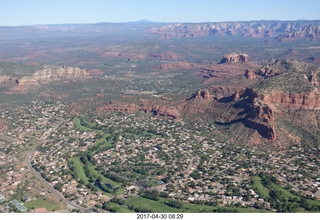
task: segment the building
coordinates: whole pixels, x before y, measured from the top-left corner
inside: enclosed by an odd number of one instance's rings
[[[22,212],[28,211],[27,210],[27,208],[22,205],[16,200],[13,200],[9,202],[13,204],[16,206],[17,210],[18,209]]]

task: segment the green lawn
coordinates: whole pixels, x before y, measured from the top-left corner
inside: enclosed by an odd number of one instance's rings
[[[289,198],[290,197],[299,199],[301,198],[303,198],[292,193],[287,189],[283,188],[283,187],[278,185],[274,183],[272,183],[272,187],[276,190],[277,190],[281,191],[283,195],[287,198]],[[318,200],[306,199],[309,204],[313,205],[320,206],[320,201]]]
[[[205,211],[212,212],[218,208],[218,206],[201,205],[199,204],[192,204],[185,202],[183,202],[182,212],[195,212],[197,213],[203,210]],[[252,208],[241,208],[229,207],[219,206],[221,208],[225,209],[236,210],[242,213],[262,212],[263,212],[263,210],[259,210]]]
[[[47,209],[48,211],[59,210],[59,209],[58,205],[43,199],[44,198],[37,198],[37,200],[29,201],[31,202],[27,202],[23,205],[27,208],[30,209],[35,208],[33,209],[39,208],[43,208],[43,207]]]
[[[104,142],[106,142],[106,138],[110,135],[106,134],[104,135],[97,141],[91,146],[94,147]]]
[[[135,212],[129,209],[125,206],[110,202],[110,206],[113,207],[117,207],[118,209],[118,211],[116,212],[121,213],[133,213]]]
[[[271,185],[274,190],[276,190],[281,191],[283,195],[287,198],[289,198],[290,197],[299,199],[300,197],[296,195],[295,195],[289,191],[290,190],[284,188],[281,186],[274,183],[271,184]]]
[[[85,174],[84,169],[79,157],[73,157],[72,160],[75,166],[76,170],[76,172],[79,178],[85,182],[86,185],[89,181],[86,175]]]
[[[165,201],[167,201],[167,199],[161,198],[157,201],[155,201],[141,197],[130,197],[132,198],[128,198],[125,202],[126,205],[133,205],[137,207],[143,207],[152,210],[153,212],[172,213],[180,212],[185,213],[198,213],[201,211],[206,211],[212,213],[213,213],[213,210],[217,209],[217,206],[201,205],[196,204],[192,204],[185,202],[180,202],[183,204],[181,209],[173,208],[165,204]],[[222,207],[220,208],[235,210],[235,209],[242,213],[247,212],[263,212],[263,210],[259,210],[252,208],[236,208]]]
[[[77,128],[78,129],[81,131],[85,131],[90,130],[100,131],[100,129],[96,129],[95,127],[95,123],[93,123],[86,121],[85,117],[84,119],[87,126],[82,126],[80,122],[80,118],[82,117],[75,117],[73,120],[73,121]]]
[[[110,184],[111,185],[115,188],[119,188],[116,194],[119,195],[124,193],[124,189],[121,186],[121,184],[103,176],[100,172],[95,169],[95,166],[90,163],[89,164],[89,170],[93,175],[97,177],[101,177],[103,182],[106,184]],[[78,176],[81,179],[87,184],[89,180],[86,175],[83,168],[83,164],[81,162],[79,157],[73,157],[72,160],[75,165]],[[97,147],[98,145],[102,145],[98,147],[100,148],[107,148],[112,146],[110,142],[106,142],[106,138],[110,135],[108,134],[104,134],[103,136],[90,147],[91,148]],[[82,131],[90,130],[90,128],[85,127],[80,124],[80,118],[77,117],[73,119],[73,121],[78,129]],[[92,151],[92,155],[96,154]]]
[[[120,183],[118,182],[116,182],[108,178],[107,178],[104,176],[97,170],[95,168],[91,163],[89,166],[89,169],[90,173],[91,173],[97,177],[101,177],[103,182],[103,183],[112,185],[114,189],[115,188],[116,188],[120,187],[117,192],[116,194],[119,195],[124,193],[124,189],[122,188]]]
[[[266,187],[263,186],[261,182],[261,178],[258,176],[254,176],[253,179],[253,187],[257,190],[257,194],[258,193],[260,197],[264,198],[264,199],[269,197],[269,194]]]
[[[97,151],[101,149],[105,149],[104,150],[110,149],[113,146],[115,146],[111,144],[111,141],[107,142],[106,139],[109,135],[110,134],[104,134],[104,135],[91,146],[90,146],[89,150],[93,148],[95,148],[100,147],[94,151],[89,153],[92,155],[96,154],[96,150]]]
[[[161,202],[164,200],[155,201],[147,199],[140,197],[131,197],[133,198],[128,198],[125,202],[125,204],[129,205],[133,205],[137,207],[143,207],[152,210],[153,212],[166,213],[174,213],[181,212],[181,210],[179,209],[173,208]]]
[[[89,130],[89,129],[81,125],[80,120],[80,118],[76,117],[73,119],[74,124],[76,125],[77,129],[81,131],[85,131]]]

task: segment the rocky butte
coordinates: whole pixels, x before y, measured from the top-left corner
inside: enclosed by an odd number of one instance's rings
[[[152,100],[140,99],[132,100],[128,103],[115,101],[96,108],[97,112],[106,110],[115,111],[133,112],[137,111],[150,112],[154,114],[174,119],[179,119],[187,117],[198,117],[204,119],[210,117],[210,119],[223,126],[235,125],[237,129],[229,129],[230,136],[236,135],[235,139],[243,138],[241,140],[251,139],[239,133],[245,130],[248,135],[257,134],[264,138],[263,140],[282,144],[291,142],[287,136],[293,137],[291,141],[302,140],[296,136],[301,136],[310,131],[315,134],[320,132],[320,94],[319,89],[320,67],[308,63],[300,62],[290,59],[280,59],[276,60],[272,59],[262,66],[249,65],[247,62],[247,56],[240,54],[231,54],[224,57],[226,63],[222,65],[214,63],[214,67],[224,67],[238,65],[244,66],[240,71],[233,71],[235,74],[229,74],[225,71],[215,71],[213,70],[209,73],[217,76],[214,81],[217,86],[211,85],[207,88],[203,88],[196,90],[188,99],[172,101],[170,100],[156,99]],[[238,81],[236,86],[227,81],[228,77],[232,77]],[[305,117],[311,117],[307,121]],[[223,85],[219,82],[226,82]],[[308,122],[313,119],[312,123]],[[217,77],[221,75],[225,77]],[[294,117],[298,114],[298,118]],[[249,141],[245,144],[250,144]],[[249,67],[250,69],[244,70]]]
[[[45,66],[39,70],[36,71],[30,75],[26,76],[17,77],[13,76],[1,76],[0,81],[2,83],[13,82],[19,85],[28,85],[32,84],[35,85],[44,83],[48,83],[54,81],[59,81],[63,79],[72,79],[88,77],[89,75],[90,74],[86,72],[86,70],[75,67],[65,67],[67,66],[59,67],[55,67]]]
[[[315,65],[291,59],[271,59],[266,64],[255,70],[250,69],[246,70],[244,75],[248,81],[251,81],[250,87],[239,89],[230,96],[220,96],[227,91],[215,89],[212,101],[215,107],[213,107],[211,117],[226,120],[221,124],[238,123],[242,122],[247,127],[257,130],[261,136],[273,141],[290,142],[286,136],[295,137],[291,140],[299,140],[295,138],[298,133],[301,136],[307,133],[311,135],[320,132],[320,92],[319,88],[320,72],[320,67]],[[204,95],[203,91],[198,90],[194,99],[203,99]],[[217,106],[221,109],[217,112]]]
[[[233,54],[229,54],[224,56],[223,57],[220,62],[221,63],[239,62],[246,63],[248,62],[248,55],[246,54],[239,54],[231,53]]]
[[[290,59],[280,59],[276,60],[272,59],[255,72],[248,70],[245,74],[248,80],[251,80],[261,76],[260,82],[252,86],[252,89],[247,89],[239,94],[235,94],[236,98],[246,97],[248,105],[247,115],[245,123],[250,127],[258,130],[261,135],[275,141],[277,136],[276,133],[275,116],[281,114],[281,120],[285,120],[291,123],[295,123],[296,119],[292,117],[292,114],[296,114],[299,112],[302,114],[315,115],[311,117],[319,118],[320,102],[320,98],[319,85],[318,81],[320,77],[320,68],[314,65]],[[307,121],[299,121],[301,127],[310,127]],[[302,112],[307,110],[308,112],[302,113]],[[319,127],[315,127],[314,129],[319,129]]]

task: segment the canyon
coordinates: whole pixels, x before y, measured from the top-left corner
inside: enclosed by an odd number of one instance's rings
[[[311,39],[319,39],[320,37],[319,31],[320,25],[319,21],[296,21],[292,22],[280,21],[251,21],[249,22],[216,22],[195,24],[185,23],[172,24],[160,27],[161,28],[150,28],[147,32],[151,34],[159,35],[163,39],[175,37],[192,37],[211,36],[218,35],[223,36],[227,35],[232,36],[240,36],[257,38],[258,37],[265,37],[274,38],[280,41],[286,41],[294,39],[310,38]]]

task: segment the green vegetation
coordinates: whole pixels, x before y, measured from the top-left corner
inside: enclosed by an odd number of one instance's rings
[[[103,176],[100,172],[95,169],[95,167],[91,164],[88,165],[90,173],[94,175],[97,178],[101,178],[101,180],[104,184],[108,184],[112,185],[113,188],[117,188],[121,187],[121,184]],[[117,194],[123,194],[123,188],[122,188],[118,190]]]
[[[156,201],[148,199],[141,197],[132,197],[125,200],[125,204],[131,209],[139,209],[144,210],[142,209],[148,210],[152,212],[157,212],[174,213],[181,212],[188,213],[186,212],[193,213],[206,212],[210,213],[215,212],[222,212],[222,208],[226,212],[260,212],[262,211],[252,208],[246,208],[224,207],[212,206],[208,205],[192,204],[185,202],[178,201],[170,199],[165,199],[161,198]]]
[[[261,178],[259,176],[255,176],[251,179],[253,180],[253,185],[252,183],[253,188],[260,196],[261,197],[265,199],[269,197],[269,193],[267,188],[263,186],[261,182]]]
[[[76,126],[78,130],[82,131],[86,131],[89,129],[81,125],[80,118],[76,117],[73,119],[73,121]]]
[[[135,211],[131,210],[125,206],[117,204],[112,202],[110,202],[106,203],[103,207],[106,211],[107,210],[111,212],[122,213],[132,213]]]
[[[9,62],[3,63],[5,62],[1,62],[0,65],[0,75],[17,76],[23,76],[30,75],[39,70],[43,68],[43,66],[39,65],[25,65],[17,63]]]
[[[264,198],[271,203],[271,207],[272,207],[278,210],[278,212],[296,212],[305,210],[308,211],[316,212],[320,211],[320,201],[305,198],[297,194],[292,193],[287,189],[279,185],[277,179],[273,177],[270,177],[268,174],[260,172],[258,178],[257,176],[253,177],[253,185],[257,192],[262,194],[259,195]],[[269,190],[267,198],[265,192],[268,192],[261,187],[266,186]]]
[[[140,197],[131,197],[133,198],[128,198],[125,202],[126,206],[127,205],[133,209],[135,208],[133,207],[145,208],[150,210],[153,212],[159,212],[174,213],[181,212],[181,210],[174,208],[171,207],[165,204],[163,199],[161,199],[158,201],[156,201]]]
[[[72,161],[75,167],[75,172],[77,173],[77,177],[81,179],[85,184],[89,184],[87,183],[89,182],[84,170],[83,166],[79,158],[80,157],[74,157],[73,156]]]
[[[44,208],[45,208],[49,211],[59,210],[57,209],[59,209],[58,205],[54,203],[49,201],[42,198],[36,198],[38,199],[28,202],[25,203],[24,206],[29,209]]]

